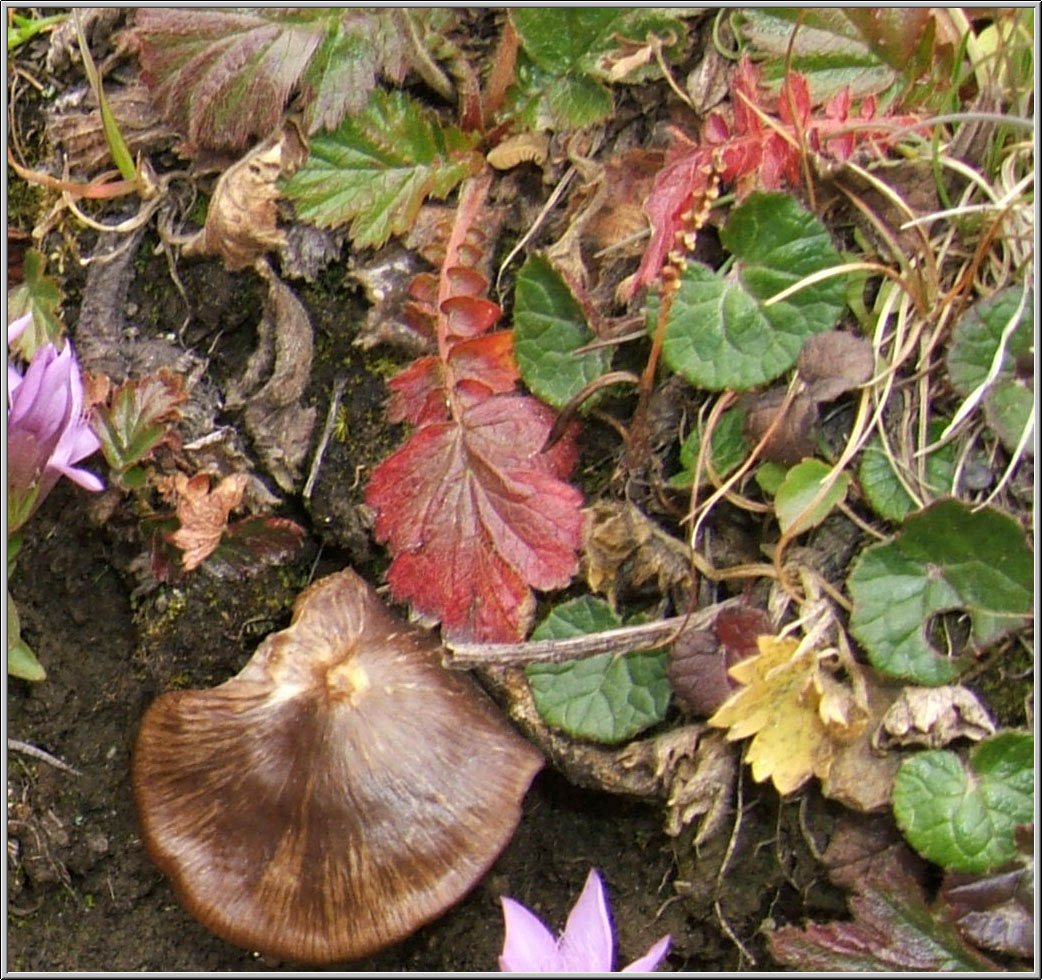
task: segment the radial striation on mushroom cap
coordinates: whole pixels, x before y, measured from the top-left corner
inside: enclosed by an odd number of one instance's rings
[[[522,798],[544,761],[537,751],[513,731],[472,679],[442,667],[440,644],[433,636],[392,616],[371,587],[349,570],[316,582],[298,597],[290,627],[265,639],[240,673],[213,690],[166,692],[147,710],[134,748],[133,785],[144,843],[186,908],[208,929],[232,943],[282,959],[317,964],[353,960],[399,941],[458,901],[486,871],[515,832]]]

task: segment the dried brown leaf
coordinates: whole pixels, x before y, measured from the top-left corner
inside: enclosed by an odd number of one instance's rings
[[[585,510],[583,534],[583,552],[587,582],[593,591],[603,593],[614,608],[620,595],[628,594],[654,581],[659,594],[666,594],[674,587],[686,595],[691,585],[691,569],[688,547],[662,530],[633,504],[613,501],[598,501]]]
[[[864,339],[842,331],[834,330],[813,335],[803,344],[797,362],[797,370],[807,386],[807,394],[814,402],[831,401],[847,391],[864,384],[871,378],[874,370],[874,353],[871,345]]]
[[[248,479],[245,474],[237,474],[224,478],[211,492],[209,475],[197,474],[190,478],[178,472],[173,479],[173,488],[177,501],[177,514],[181,527],[166,538],[183,552],[182,560],[185,571],[191,571],[200,565],[216,548],[227,526],[230,512],[240,504]]]
[[[799,393],[793,399],[783,417],[759,454],[762,459],[790,466],[797,464],[804,458],[813,456],[816,452],[819,417],[816,405],[806,394]],[[745,436],[751,444],[756,445],[774,423],[787,393],[783,387],[777,387],[752,396],[745,396],[739,400],[739,405],[746,408]]]
[[[206,254],[220,257],[228,271],[238,271],[251,266],[268,251],[284,247],[287,243],[286,235],[278,226],[277,201],[281,195],[277,182],[279,178],[290,175],[307,157],[307,143],[295,122],[287,121],[279,132],[258,144],[220,177],[209,206],[203,230],[184,247],[185,254]]]
[[[977,741],[995,733],[995,725],[973,692],[960,685],[946,685],[939,687],[906,687],[884,716],[873,738],[874,747],[883,751],[897,747],[921,746],[933,749],[939,748],[960,737]]]
[[[229,408],[242,408],[246,427],[261,458],[280,487],[290,492],[299,476],[299,468],[308,451],[316,413],[313,407],[302,407],[299,402],[310,376],[313,356],[313,333],[306,311],[292,290],[264,265],[261,270],[269,280],[269,291],[265,310],[258,328],[258,348],[249,358],[243,377],[228,386],[227,404]]]

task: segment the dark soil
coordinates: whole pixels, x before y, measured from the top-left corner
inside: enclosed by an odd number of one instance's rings
[[[356,510],[361,492],[355,469],[382,456],[399,436],[382,421],[383,380],[350,341],[362,305],[335,271],[321,284],[299,289],[315,327],[318,356],[308,396],[324,415],[334,377],[347,378],[344,398],[352,425],[344,440],[332,439],[307,512],[291,501],[282,510],[310,528],[308,541],[294,562],[244,577],[219,578],[205,566],[178,582],[143,591],[131,566],[142,545],[131,521],[116,515],[100,526],[93,514],[95,500],[68,483],[59,484],[33,519],[10,587],[22,617],[23,635],[47,669],[48,679],[38,685],[8,679],[8,735],[52,753],[79,771],[77,776],[17,752],[9,753],[9,968],[21,970],[206,970],[293,969],[231,946],[206,932],[180,906],[141,844],[129,785],[130,754],[139,719],[153,698],[171,687],[208,687],[222,682],[243,667],[264,634],[287,625],[293,598],[311,580],[351,564],[378,584],[384,566]],[[760,930],[765,923],[841,913],[842,895],[826,885],[799,827],[798,804],[781,805],[771,789],[746,788],[739,829],[726,832],[696,855],[689,840],[665,836],[660,806],[578,789],[548,767],[532,785],[516,835],[484,880],[457,907],[398,946],[351,966],[363,970],[473,971],[495,969],[503,937],[499,896],[512,895],[559,929],[592,866],[603,872],[616,922],[620,966],[641,954],[663,933],[673,935],[669,969],[745,969],[770,962]],[[207,260],[180,269],[190,296],[209,299],[185,340],[211,352],[213,375],[221,381],[240,372],[255,340],[247,312],[260,310],[264,286],[254,275],[231,277]],[[159,336],[177,329],[184,313],[147,238],[140,248],[126,307],[140,336]],[[815,801],[820,833],[833,822],[826,804]],[[66,308],[75,343],[76,307]],[[67,296],[78,296],[76,279],[70,279]]]
[[[85,496],[69,485],[58,487],[35,518],[11,586],[23,618],[24,634],[49,672],[40,685],[9,680],[8,734],[54,754],[81,772],[77,776],[18,753],[8,753],[9,834],[15,857],[9,863],[8,967],[13,970],[57,971],[293,969],[235,948],[209,934],[179,907],[165,880],[147,858],[138,835],[129,779],[130,752],[138,721],[151,699],[167,687],[217,684],[243,665],[256,642],[257,632],[285,625],[293,590],[283,569],[247,583],[219,581],[200,571],[185,588],[159,590],[133,604],[101,530],[89,524]],[[601,869],[608,888],[618,935],[620,965],[639,955],[665,931],[674,936],[669,969],[735,969],[752,965],[727,935],[712,905],[719,893],[721,915],[759,963],[769,963],[758,929],[768,919],[801,907],[803,890],[809,913],[838,913],[843,900],[818,880],[797,824],[797,806],[779,807],[773,792],[746,792],[743,822],[719,890],[715,883],[726,838],[697,860],[690,846],[663,835],[659,808],[574,788],[553,770],[545,770],[529,792],[518,832],[488,875],[459,906],[397,947],[351,966],[362,971],[469,971],[494,969],[502,942],[501,895],[515,896],[559,929],[591,866]],[[682,876],[693,882],[693,895],[679,899],[675,885]]]

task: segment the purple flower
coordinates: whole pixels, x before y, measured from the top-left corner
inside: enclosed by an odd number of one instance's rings
[[[528,908],[509,898],[502,898],[505,926],[504,946],[499,962],[501,972],[543,973],[548,972],[572,973],[576,972],[597,973],[613,972],[613,935],[602,881],[596,870],[591,870],[578,900],[569,915],[563,934],[558,940]],[[667,953],[671,940],[668,934],[658,941],[646,954],[624,968],[621,972],[649,972],[655,969]]]
[[[60,352],[50,343],[37,350],[24,375],[8,361],[8,451],[9,533],[18,529],[39,506],[62,475],[91,491],[101,491],[103,484],[96,475],[74,465],[97,450],[101,444],[90,428],[83,409],[83,387],[79,369],[70,344]],[[9,325],[9,342],[26,328],[30,314]]]

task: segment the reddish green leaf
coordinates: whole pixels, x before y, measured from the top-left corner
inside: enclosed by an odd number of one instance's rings
[[[973,972],[996,970],[997,966],[969,946],[959,935],[947,909],[930,909],[918,884],[908,875],[892,871],[887,875],[879,874],[863,879],[850,903],[853,918],[851,922],[811,923],[804,929],[785,927],[772,932],[769,940],[771,952],[779,962],[799,970],[832,971],[942,971],[963,970]]]
[[[403,82],[413,54],[401,11],[354,8],[230,8],[226,9],[147,7],[138,9],[129,35],[138,47],[144,81],[162,115],[188,137],[188,148],[243,149],[251,139],[265,137],[278,126],[289,98],[296,92],[309,133],[338,125],[345,114],[361,111],[381,74],[394,83]],[[409,12],[420,37],[433,37],[453,19],[453,12],[433,9]]]
[[[206,561],[206,568],[214,574],[224,578],[251,574],[267,566],[289,562],[296,556],[305,538],[304,529],[292,520],[270,516],[255,515],[236,522],[226,529],[217,547]]]
[[[179,377],[166,369],[161,369],[157,374],[125,382],[113,392],[106,405],[96,406],[93,411],[92,426],[101,443],[101,447],[108,463],[117,473],[128,474],[134,465],[144,459],[167,435],[170,424],[181,418],[177,407],[187,400],[188,396]]]

